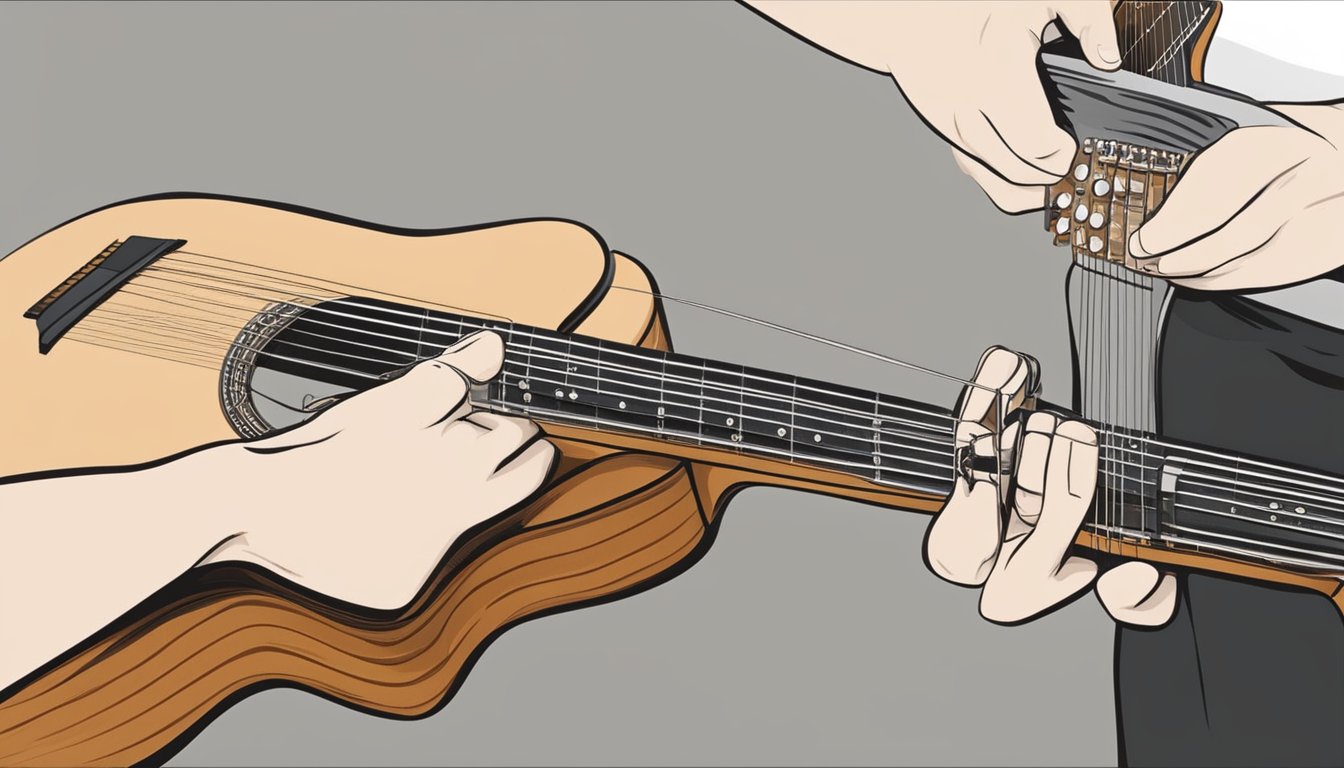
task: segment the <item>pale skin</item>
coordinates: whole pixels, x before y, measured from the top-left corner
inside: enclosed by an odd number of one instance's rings
[[[232,561],[254,563],[321,594],[373,609],[394,609],[410,603],[460,533],[519,504],[544,483],[555,453],[531,422],[475,410],[467,400],[468,382],[493,379],[502,364],[503,344],[496,334],[480,332],[398,377],[339,403],[299,427],[263,440],[218,444],[152,467],[0,484],[0,614],[32,618],[21,632],[4,633],[0,662],[1,689],[92,634],[189,569],[207,564]],[[236,478],[248,477],[248,498],[238,499]]]
[[[892,77],[909,103],[933,130],[951,144],[956,164],[1005,212],[1017,214],[1041,209],[1045,188],[1066,173],[1077,146],[1072,137],[1055,124],[1034,65],[1048,23],[1055,22],[1078,37],[1087,62],[1100,69],[1115,70],[1120,62],[1110,1],[1065,2],[882,2],[870,0],[748,0],[747,4],[792,31],[844,59]],[[1130,240],[1131,252],[1149,260],[1148,270],[1183,286],[1204,290],[1244,290],[1279,286],[1313,278],[1344,265],[1344,230],[1336,225],[1344,207],[1344,104],[1270,104],[1296,124],[1288,127],[1251,127],[1232,131],[1194,159],[1164,204]]]
[[[1077,146],[1054,122],[1034,62],[1051,21],[1075,35],[1089,64],[1110,71],[1121,64],[1110,2],[893,2],[830,0],[747,0],[747,4],[787,29],[850,62],[891,76],[910,105],[951,147],[956,163],[1002,211],[1015,214],[1041,209],[1046,187],[1066,173]],[[1185,287],[1206,290],[1244,290],[1285,285],[1317,277],[1344,264],[1344,229],[1337,224],[1344,211],[1344,104],[1285,104],[1272,106],[1296,124],[1286,127],[1254,127],[1233,130],[1194,159],[1164,204],[1133,236],[1129,246],[1146,270]],[[1065,555],[1091,498],[1069,494],[1070,482],[1095,455],[1095,437],[1085,425],[1040,414],[1029,418],[1008,525],[1002,525],[993,484],[961,482],[931,527],[925,555],[934,571],[951,582],[982,587],[981,613],[991,620],[1012,624],[1042,614],[1093,583],[1107,613],[1119,621],[1147,626],[1164,624],[1176,606],[1176,579],[1145,563],[1129,562],[1101,574],[1091,560]],[[988,387],[1020,388],[1024,362],[1008,350],[992,350],[983,360],[975,381]],[[978,420],[990,408],[981,389],[964,398]],[[1068,451],[1070,462],[1057,459],[1056,445]]]
[[[300,428],[258,443],[213,446],[156,467],[0,484],[0,510],[60,510],[60,514],[0,514],[0,610],[11,616],[43,617],[0,648],[0,688],[11,683],[93,633],[177,576],[196,565],[234,560],[254,563],[332,597],[374,608],[405,606],[461,531],[518,503],[543,483],[553,452],[528,423],[472,411],[465,405],[466,379],[488,379],[498,367],[498,340],[487,336],[335,407]],[[951,145],[956,162],[1004,212],[1039,209],[1043,190],[1067,171],[1076,147],[1072,137],[1055,125],[1033,63],[1051,21],[1077,35],[1088,62],[1101,69],[1116,69],[1120,60],[1109,2],[877,2],[754,0],[749,6],[848,61],[891,76],[925,122]],[[1344,264],[1344,231],[1336,223],[1344,208],[1344,119],[1340,105],[1280,105],[1295,127],[1237,129],[1196,158],[1162,208],[1136,234],[1130,246],[1161,276],[1190,287],[1223,290],[1273,286],[1307,279]],[[1118,620],[1148,625],[1165,623],[1175,607],[1175,580],[1142,563],[1127,563],[1098,577],[1095,564],[1066,552],[1086,509],[1085,470],[1095,479],[1096,441],[1084,425],[1038,414],[1026,421],[1018,488],[1008,526],[1000,525],[994,487],[983,479],[960,483],[930,529],[926,552],[935,573],[956,583],[983,586],[981,613],[995,621],[1016,622],[1039,614],[1093,583],[1107,611]],[[976,380],[992,387],[1018,387],[1022,361],[1003,349],[984,358]],[[269,504],[241,504],[228,493],[230,479],[244,473]],[[968,396],[971,411],[990,405]],[[61,540],[59,549],[34,544]]]

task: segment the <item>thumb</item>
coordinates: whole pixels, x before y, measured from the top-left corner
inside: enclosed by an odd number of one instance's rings
[[[1118,46],[1116,29],[1110,2],[1106,0],[1076,0],[1072,2],[1061,3],[1057,10],[1058,17],[1065,27],[1078,38],[1084,56],[1093,67],[1111,72],[1119,68],[1122,57]]]
[[[420,365],[445,365],[455,370],[472,383],[482,383],[494,378],[500,371],[504,355],[504,343],[502,338],[494,331],[482,330],[466,336],[447,348],[437,357]]]
[[[408,424],[420,428],[461,417],[471,410],[467,398],[470,383],[482,383],[497,375],[503,363],[504,344],[499,335],[490,331],[480,331],[460,339],[436,357],[419,362],[398,377],[339,401],[313,419],[253,443],[251,451],[278,451],[319,442],[344,431],[377,428],[405,429]]]
[[[460,339],[436,357],[418,363],[403,375],[372,390],[368,394],[382,391],[382,400],[424,426],[457,418],[465,413],[469,386],[493,379],[499,372],[503,363],[504,345],[500,335],[490,331],[479,331]],[[370,397],[366,399],[375,408],[382,407]]]
[[[1136,625],[1154,627],[1167,623],[1174,614],[1177,602],[1177,583],[1174,574],[1163,574],[1147,563],[1131,560],[1104,573],[1098,580],[1095,588],[1102,605],[1115,621]]]

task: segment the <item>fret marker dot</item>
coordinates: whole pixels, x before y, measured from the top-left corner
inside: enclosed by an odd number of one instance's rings
[[[528,390],[530,385],[527,380],[520,380],[518,384],[518,388],[524,391]]]
[[[734,424],[734,420],[732,417],[728,417],[725,421],[726,425],[731,426]]]
[[[819,443],[822,441],[822,436],[819,434],[814,434],[814,442]]]
[[[620,401],[618,405],[619,409],[626,409],[627,405],[625,401]]]
[[[531,393],[524,393],[523,398],[524,403],[530,403],[532,399]]]
[[[787,433],[787,430],[783,428],[779,428],[777,431],[777,435],[780,437],[784,437]]]
[[[1277,521],[1277,515],[1270,514],[1270,520],[1273,521]]]
[[[564,394],[563,390],[559,389],[558,388],[555,392],[556,397],[559,398],[563,399],[564,395]]]
[[[1280,507],[1279,503],[1275,502],[1270,502],[1269,507],[1272,510],[1278,510]]]
[[[1235,507],[1231,507],[1230,509],[1230,513],[1232,514],[1236,514],[1237,512],[1237,508]]]
[[[874,456],[873,458],[873,462],[876,466],[881,464],[881,457],[879,456]]]
[[[569,399],[573,400],[577,400],[578,396],[579,396],[577,392],[578,391],[571,391],[569,394]]]
[[[1301,515],[1301,514],[1305,514],[1305,511],[1304,507],[1299,506],[1294,509],[1294,513]]]
[[[657,410],[657,416],[661,418],[665,416],[665,408],[661,406]]]

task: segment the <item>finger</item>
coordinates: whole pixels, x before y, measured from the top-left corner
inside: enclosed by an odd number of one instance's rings
[[[954,146],[952,150],[956,165],[976,183],[999,210],[1014,215],[1040,209],[1044,206],[1044,194],[1042,186],[1023,186],[1008,182]]]
[[[524,499],[541,486],[545,480],[555,459],[556,453],[554,446],[546,440],[535,440],[515,457],[500,467],[490,478],[490,484],[498,492],[503,494],[505,503],[511,506]]]
[[[377,414],[376,418],[392,425],[400,423],[396,418],[388,418],[386,414],[404,413],[423,427],[453,422],[470,412],[468,380],[484,380],[494,376],[502,364],[503,345],[499,336],[491,332],[481,331],[465,337],[448,347],[437,357],[420,362],[400,377],[371,390],[364,396],[360,411]],[[352,404],[362,398],[354,398]]]
[[[1143,626],[1160,626],[1169,621],[1174,614],[1177,601],[1177,581],[1173,574],[1161,574],[1152,566],[1144,562],[1132,561],[1116,567],[1101,576],[1096,585],[1097,595],[1108,614],[1116,621]]]
[[[983,584],[993,568],[1002,540],[1001,521],[997,489],[993,484],[984,482],[970,484],[959,478],[951,495],[928,529],[925,540],[924,551],[927,566],[938,576],[953,583],[970,586]]]
[[[479,331],[461,339],[447,349],[435,360],[450,366],[474,383],[481,383],[494,378],[502,367],[504,352],[503,338],[491,331]]]
[[[1047,464],[1055,431],[1058,425],[1058,418],[1047,412],[1032,413],[1027,421],[1015,473],[1014,511],[1021,520],[1029,525],[1036,525],[1041,512],[1045,489]]]
[[[1077,37],[1086,60],[1094,67],[1112,72],[1119,68],[1122,56],[1117,43],[1117,36],[1111,4],[1106,0],[1084,0],[1077,2],[1061,3],[1057,10],[1060,21]]]
[[[1070,557],[1049,573],[1042,574],[1011,567],[1011,554],[1004,554],[983,587],[979,606],[981,615],[988,620],[1004,624],[1016,624],[1039,616],[1059,606],[1085,589],[1096,577],[1098,569],[1096,563],[1081,557]]]
[[[958,410],[958,423],[956,437],[958,447],[968,444],[972,438],[991,432],[986,425],[996,423],[1000,416],[999,409],[1006,409],[1023,394],[1029,383],[1032,366],[1026,357],[1002,347],[995,346],[985,350],[972,380],[973,384],[964,388]]]
[[[1344,238],[1337,237],[1333,244],[1325,241],[1319,228],[1293,221],[1278,228],[1268,240],[1260,244],[1251,244],[1249,251],[1237,255],[1211,270],[1191,277],[1171,277],[1172,281],[1182,286],[1202,290],[1232,291],[1271,287],[1297,282],[1318,276],[1339,266],[1341,249],[1344,245]],[[1344,203],[1329,210],[1317,211],[1324,221],[1337,221],[1339,216],[1344,215]]]
[[[1013,556],[1014,568],[1024,568],[1036,573],[1049,574],[1058,570],[1074,540],[1093,502],[1098,472],[1098,447],[1095,433],[1079,421],[1066,421],[1059,424],[1050,445],[1046,464],[1040,514],[1036,524]]]
[[[995,84],[1004,92],[982,108],[971,108],[952,115],[953,143],[991,172],[1010,184],[1045,186],[1055,183],[1067,172],[1077,147],[1072,138],[1055,124],[1034,69],[1030,69],[1030,81],[1022,71]],[[1011,100],[1014,95],[1021,101],[1015,103]]]
[[[529,419],[507,416],[478,410],[463,417],[462,421],[471,423],[486,430],[477,438],[476,449],[488,456],[496,456],[502,459],[512,455],[523,445],[537,436],[540,430],[536,424]]]
[[[1227,252],[1230,243],[1244,242],[1230,237],[1243,238],[1263,230],[1268,217],[1251,209],[1260,198],[1291,180],[1292,173],[1307,157],[1306,151],[1292,135],[1291,129],[1275,127],[1251,127],[1232,131],[1197,156],[1156,212],[1129,240],[1130,251],[1137,258],[1161,257],[1178,249],[1187,249],[1205,240],[1214,239],[1198,250],[1187,253],[1171,267],[1172,274],[1185,273],[1203,262],[1207,271],[1218,263],[1207,263],[1212,255]],[[1233,232],[1214,237],[1234,222],[1238,223]]]
[[[1086,558],[1066,556],[1091,503],[1097,473],[1097,449],[1094,433],[1079,422],[1063,422],[1055,430],[1046,463],[1041,512],[1035,527],[1024,534],[1006,539],[982,592],[979,610],[986,619],[1001,623],[1017,623],[1039,615],[1061,604],[1087,587],[1096,578],[1097,565]]]

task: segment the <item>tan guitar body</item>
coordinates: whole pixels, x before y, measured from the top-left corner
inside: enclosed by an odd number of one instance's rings
[[[520,620],[655,585],[688,564],[709,544],[716,510],[734,490],[748,483],[770,483],[926,511],[937,509],[940,499],[903,494],[831,471],[797,468],[784,472],[766,462],[717,465],[713,451],[660,455],[656,441],[594,435],[556,426],[546,428],[562,453],[551,487],[524,506],[467,534],[417,599],[403,610],[384,615],[331,603],[258,569],[224,566],[190,572],[82,646],[5,692],[0,702],[0,765],[124,764],[165,759],[228,704],[264,686],[295,685],[368,711],[399,717],[425,716],[443,704],[490,639]],[[86,215],[47,233],[0,261],[0,358],[5,364],[5,397],[0,398],[0,476],[151,461],[206,443],[239,439],[220,409],[219,371],[81,342],[73,332],[44,356],[38,352],[35,327],[23,312],[113,241],[132,235],[186,239],[185,250],[292,273],[399,297],[401,301],[555,329],[585,307],[574,330],[613,341],[665,349],[669,339],[648,275],[630,258],[610,252],[594,232],[563,220],[530,221],[437,234],[393,232],[247,202],[198,197],[129,202]]]

